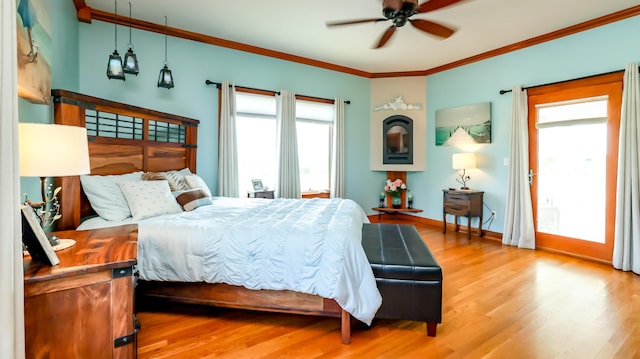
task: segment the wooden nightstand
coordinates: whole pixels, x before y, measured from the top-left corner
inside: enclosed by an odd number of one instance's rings
[[[76,243],[73,247],[56,252],[60,260],[60,265],[50,266],[34,261],[27,255],[23,261],[24,273],[25,346],[27,358],[132,358],[136,357],[134,306],[134,284],[133,267],[136,263],[137,249],[137,225],[124,226],[88,231],[68,231],[54,232],[58,237],[74,239]]]
[[[259,198],[274,199],[275,197],[274,192],[273,190],[269,190],[267,191],[257,191],[253,192],[253,198]]]
[[[447,222],[446,221],[446,215],[450,214],[455,216],[455,228],[457,232],[459,228],[458,216],[464,216],[468,218],[468,239],[471,239],[471,227],[470,223],[472,217],[479,217],[479,236],[483,235],[482,227],[483,215],[483,196],[484,192],[480,191],[466,190],[451,190],[445,189],[443,192],[443,233],[446,233]]]

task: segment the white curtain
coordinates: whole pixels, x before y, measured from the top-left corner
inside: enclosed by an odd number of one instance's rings
[[[219,137],[218,160],[218,195],[226,197],[239,197],[238,163],[237,148],[236,123],[235,86],[230,86],[229,81],[223,81],[221,87],[220,120]]]
[[[612,263],[615,268],[640,274],[640,135],[640,83],[637,63],[633,63],[626,66],[624,77],[619,143],[615,235]]]
[[[340,98],[336,98],[334,102],[335,106],[335,110],[334,123],[332,131],[332,148],[331,171],[331,177],[330,190],[332,198],[344,198],[345,189],[344,188],[344,109],[345,105],[344,100]]]
[[[295,94],[290,91],[282,90],[277,98],[277,123],[278,183],[278,197],[283,198],[301,198],[301,191],[300,182],[296,125]]]
[[[0,358],[24,358],[24,299],[21,230],[21,224],[19,215],[20,191],[19,184],[18,141],[17,67],[16,1],[2,1],[0,7],[0,116],[0,255],[0,324]]]
[[[505,221],[502,240],[504,244],[516,246],[523,248],[535,249],[535,232],[533,222],[533,214],[528,174],[529,170],[528,145],[528,107],[527,92],[519,86],[515,86],[512,91],[513,99],[512,120],[507,190],[505,212]]]

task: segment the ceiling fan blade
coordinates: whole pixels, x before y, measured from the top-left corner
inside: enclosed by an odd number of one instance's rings
[[[375,48],[376,49],[383,47],[388,41],[392,36],[395,33],[396,27],[392,25],[385,32],[380,39],[378,43]]]
[[[436,10],[445,7],[452,5],[459,2],[464,0],[429,0],[419,5],[415,11],[418,13],[423,13]]]
[[[326,22],[326,27],[337,26],[348,25],[355,24],[371,22],[387,21],[389,19],[381,18],[372,18],[370,19],[364,19],[354,20],[340,21]]]
[[[447,38],[452,35],[456,31],[452,29],[428,20],[418,19],[413,20],[409,19],[410,23],[415,27],[420,30],[434,35],[443,38]]]

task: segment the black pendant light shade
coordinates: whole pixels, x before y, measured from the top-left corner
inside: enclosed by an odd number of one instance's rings
[[[137,75],[139,72],[139,67],[137,57],[133,51],[133,47],[131,37],[131,25],[129,25],[129,39],[128,50],[125,55],[124,62],[124,72],[131,74]],[[129,11],[130,23],[131,21],[131,2],[129,2]]]
[[[167,65],[167,18],[165,15],[165,59],[163,68],[160,71],[157,84],[157,87],[161,87],[165,88],[170,89],[174,87],[174,82],[171,71]]]
[[[137,57],[135,53],[133,51],[132,47],[130,47],[125,55],[124,64],[124,72],[131,74],[137,75],[139,73],[139,69]]]
[[[174,87],[174,84],[172,74],[166,63],[165,63],[163,68],[160,71],[158,80],[157,87],[161,87],[169,89]]]
[[[111,79],[125,80],[125,75],[123,69],[123,64],[122,59],[119,54],[117,50],[117,1],[114,1],[115,7],[115,25],[114,30],[115,36],[115,48],[113,53],[109,56],[106,73],[108,78]]]
[[[125,75],[123,69],[123,64],[122,59],[116,49],[109,57],[107,69],[107,75],[109,79],[125,80]]]

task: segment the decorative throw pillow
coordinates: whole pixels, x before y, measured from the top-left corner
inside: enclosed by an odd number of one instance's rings
[[[199,189],[192,189],[183,192],[179,194],[176,198],[177,202],[183,207],[185,211],[190,211],[201,206],[213,204],[211,197],[206,194],[203,190]]]
[[[177,190],[177,184],[165,173],[167,172],[144,172],[146,173],[142,174],[142,179],[146,181],[150,181],[163,180],[168,181],[169,186],[172,192]]]
[[[134,172],[129,174],[100,176],[98,175],[84,175],[80,176],[81,185],[92,207],[98,215],[106,220],[113,221],[120,221],[131,216],[131,212],[124,196],[117,183],[120,182],[127,182],[142,181],[141,176],[144,172]]]
[[[190,175],[192,174],[188,168],[186,168],[179,171],[175,170],[163,172],[167,177],[167,179],[175,184],[173,191],[179,191],[188,190],[189,187],[184,179],[186,175]]]
[[[180,206],[176,201],[171,192],[167,181],[159,180],[155,181],[125,182],[118,183],[127,202],[131,211],[134,221],[165,214],[178,213],[183,212]]]
[[[210,197],[212,196],[211,192],[209,188],[205,182],[200,176],[194,174],[185,176],[185,180],[190,189],[200,189],[203,191]]]

